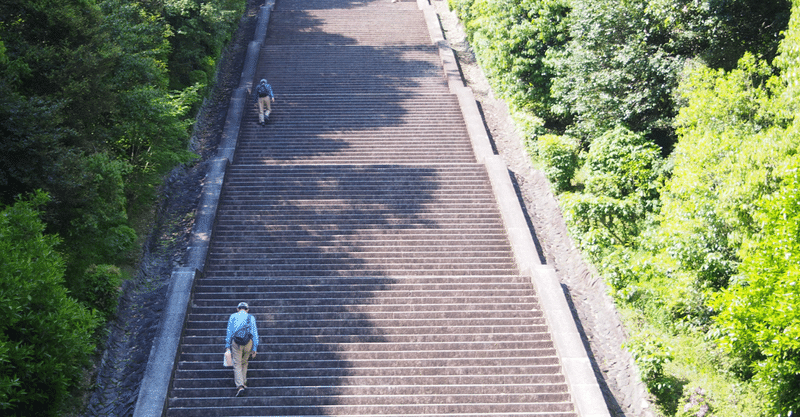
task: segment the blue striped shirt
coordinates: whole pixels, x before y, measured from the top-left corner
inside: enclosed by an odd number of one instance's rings
[[[241,310],[231,315],[228,322],[225,348],[228,349],[230,348],[233,335],[237,329],[245,326],[248,316],[250,316],[250,330],[253,341],[253,346],[252,351],[257,352],[259,337],[255,317],[248,314],[245,310]]]

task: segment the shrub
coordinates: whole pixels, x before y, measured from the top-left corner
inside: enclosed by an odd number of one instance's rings
[[[0,306],[0,372],[0,409],[4,415],[31,416],[35,415],[54,416],[72,389],[79,385],[79,379],[93,349],[92,334],[98,322],[92,313],[69,296],[63,285],[64,263],[60,254],[56,252],[57,237],[43,234],[44,224],[38,219],[39,213],[37,207],[45,203],[47,196],[39,192],[32,200],[19,202],[0,211]]]
[[[571,181],[578,167],[578,157],[577,142],[573,139],[567,136],[551,135],[543,135],[538,138],[537,147],[539,158],[544,167],[542,168],[545,175],[552,184],[556,192],[563,192],[569,190],[571,186]]]
[[[657,336],[650,334],[644,334],[630,340],[626,345],[630,351],[639,369],[640,375],[649,390],[670,415],[674,412],[683,389],[682,383],[664,372],[665,365],[673,359],[671,348],[663,343]]]
[[[587,155],[585,166],[586,173],[585,186],[582,192],[564,195],[561,200],[568,221],[582,247],[595,257],[616,245],[631,246],[641,230],[644,221],[659,205],[659,185],[661,181],[663,161],[657,147],[647,141],[644,135],[635,133],[623,127],[618,127],[607,132],[593,142]]]
[[[114,315],[117,309],[119,296],[121,291],[122,277],[122,273],[118,267],[111,265],[92,265],[86,272],[84,279],[83,298],[88,303],[90,307],[97,309],[102,316],[107,319]]]
[[[740,268],[743,278],[721,293],[714,301],[714,306],[721,312],[715,320],[723,333],[722,345],[730,354],[743,360],[759,383],[766,387],[777,412],[787,413],[800,411],[800,308],[800,292],[797,287],[800,274],[800,243],[797,238],[800,233],[800,161],[796,161],[793,169],[778,192],[762,199],[757,216],[763,227],[763,231],[745,242],[742,252],[742,264]]]

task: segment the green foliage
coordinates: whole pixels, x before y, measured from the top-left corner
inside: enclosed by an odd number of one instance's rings
[[[0,219],[0,315],[3,325],[0,335],[0,415],[57,415],[69,391],[77,388],[90,351],[97,318],[108,318],[115,313],[122,277],[119,266],[135,261],[137,237],[128,213],[148,213],[164,175],[177,165],[196,157],[187,149],[193,112],[213,77],[216,61],[235,28],[246,4],[241,0],[197,0],[162,2],[142,2],[123,0],[11,0],[0,2],[0,153],[0,207],[6,207]],[[14,201],[41,189],[53,198],[47,202],[40,196],[32,203]],[[96,318],[87,308],[99,312]],[[35,218],[39,213],[44,225]]]
[[[663,207],[656,228],[648,234],[650,248],[677,261],[672,275],[691,277],[682,284],[699,301],[685,311],[706,326],[712,317],[715,326],[708,336],[721,335],[719,342],[732,359],[731,366],[744,381],[753,378],[767,393],[774,413],[797,412],[800,381],[797,308],[800,304],[794,288],[793,268],[799,248],[794,247],[797,237],[798,186],[793,167],[797,166],[798,139],[796,113],[796,47],[800,32],[792,25],[781,48],[782,54],[776,61],[783,71],[780,77],[773,77],[774,69],[748,54],[741,59],[737,68],[729,72],[696,67],[686,75],[680,89],[686,104],[677,119],[680,139],[672,156],[674,169],[663,199]],[[707,314],[712,306],[718,315]]]
[[[244,9],[244,2],[233,0],[168,0],[163,2],[163,17],[172,30],[171,51],[168,65],[170,69],[170,88],[180,90],[196,85],[207,86],[213,78],[217,58],[233,32]]]
[[[776,64],[782,71],[779,78],[772,78],[761,91],[751,92],[747,97],[735,102],[736,116],[750,123],[743,123],[747,128],[739,128],[736,132],[742,132],[743,142],[738,170],[729,168],[738,180],[740,199],[750,211],[744,230],[739,234],[741,243],[735,247],[742,262],[731,285],[714,296],[713,305],[719,313],[714,322],[721,335],[720,344],[736,361],[741,377],[748,379],[752,377],[767,393],[773,414],[788,415],[800,411],[800,315],[798,308],[800,304],[797,288],[798,237],[800,233],[800,180],[796,171],[800,165],[797,154],[800,138],[797,112],[800,94],[797,79],[800,66],[800,7],[795,4],[791,21]],[[736,227],[743,223],[741,214],[727,216]],[[758,67],[746,59],[739,65],[742,70]],[[760,106],[754,111],[743,102],[749,100]],[[726,206],[734,206],[737,200],[728,198],[723,201]],[[753,79],[751,69],[744,81]],[[758,78],[763,79],[768,71],[764,69]],[[724,92],[734,87],[724,84]],[[726,126],[723,132],[733,130]],[[734,70],[731,77],[740,73]]]
[[[63,243],[60,247],[61,251],[68,256],[69,264],[67,276],[68,287],[79,300],[84,301],[83,280],[83,273],[90,265],[107,262],[114,263],[122,263],[130,258],[136,239],[136,233],[128,224],[123,178],[130,169],[128,164],[110,159],[106,154],[95,154],[79,159],[84,165],[76,166],[75,176],[80,175],[82,181],[69,188],[65,187],[58,191],[67,191],[57,197],[61,200],[60,215],[65,219],[59,234],[63,237]]]
[[[105,287],[97,294],[107,294],[111,298],[103,301],[87,290],[100,275],[109,278],[108,289],[118,287],[115,274],[86,273],[91,266],[131,263],[137,238],[128,218],[131,212],[147,213],[163,176],[175,166],[196,157],[187,149],[193,110],[214,72],[216,59],[235,28],[245,3],[240,0],[153,2],[133,2],[126,0],[69,0],[61,3],[50,0],[11,0],[0,4],[0,119],[0,148],[0,205],[12,204],[17,197],[41,188],[52,197],[42,216],[50,232],[58,233],[66,266],[65,281],[72,294],[86,304],[107,313],[116,297]]]
[[[553,111],[566,117],[571,116],[575,119],[574,131],[578,137],[591,139],[618,125],[623,125],[634,131],[649,133],[655,131],[669,130],[674,110],[671,93],[677,82],[677,75],[683,60],[666,49],[662,42],[668,38],[668,28],[657,24],[657,18],[649,7],[649,1],[639,0],[622,2],[614,0],[575,0],[569,17],[570,27],[570,40],[564,49],[547,50],[547,64],[556,70],[552,93],[556,101]]]
[[[710,1],[704,6],[708,11],[706,21],[696,21],[703,25],[703,32],[708,38],[708,47],[699,55],[713,68],[733,69],[737,65],[739,58],[748,53],[758,56],[770,62],[775,56],[779,41],[790,20],[792,0],[774,0],[770,1],[750,0],[730,0],[728,1]]]
[[[622,199],[634,196],[641,201],[648,211],[652,210],[654,202],[658,197],[658,178],[662,161],[659,149],[655,145],[648,141],[644,135],[635,133],[623,127],[618,127],[606,132],[591,144],[586,163],[590,176],[585,180],[586,192],[605,195],[618,199]]]
[[[662,161],[659,150],[641,134],[637,134],[621,127],[609,131],[593,142],[586,158],[585,168],[587,172],[583,191],[578,193],[567,193],[561,196],[562,207],[582,247],[594,256],[600,256],[605,248],[610,248],[620,245],[631,245],[639,234],[644,221],[658,206],[658,185],[660,181]]]
[[[800,172],[800,160],[795,158],[792,167],[778,191],[763,198],[758,205],[757,217],[760,225],[760,233],[746,240],[742,250],[742,278],[717,296],[713,303],[720,312],[716,322],[724,335],[722,345],[731,355],[743,359],[758,381],[766,386],[778,413],[800,412],[800,307],[800,239]]]
[[[752,214],[753,201],[771,187],[775,159],[785,147],[784,139],[769,128],[769,121],[762,109],[771,95],[762,87],[763,81],[769,74],[769,68],[748,56],[743,59],[739,68],[727,74],[702,67],[696,69],[688,75],[681,88],[682,95],[689,99],[678,117],[678,129],[681,139],[672,156],[674,166],[671,179],[662,200],[659,231],[654,245],[662,248],[681,263],[683,269],[696,274],[696,288],[716,290],[725,287],[739,264],[737,252],[743,237],[754,232]]]
[[[625,346],[631,353],[637,365],[642,380],[647,386],[649,391],[659,399],[661,404],[669,404],[669,408],[674,408],[681,394],[683,388],[679,382],[668,376],[665,372],[665,367],[667,363],[673,360],[672,349],[653,335],[644,334],[631,339]]]
[[[164,17],[146,9],[142,5],[121,0],[105,0],[100,4],[105,16],[103,29],[104,39],[108,46],[103,49],[104,57],[115,64],[106,82],[111,93],[101,129],[102,135],[109,137],[106,148],[118,159],[126,161],[131,167],[126,180],[126,193],[131,205],[146,204],[152,200],[154,191],[163,175],[176,165],[191,160],[194,156],[188,150],[188,130],[191,125],[190,110],[199,99],[199,92],[205,85],[184,85],[174,91],[169,90],[169,79],[176,70],[168,67],[167,61],[175,47],[172,29]],[[196,60],[207,59],[197,55]]]
[[[543,169],[545,175],[551,183],[557,192],[562,192],[570,189],[572,179],[578,167],[579,163],[577,144],[575,140],[566,136],[552,135],[543,135],[538,138],[537,145],[537,150],[539,158],[544,166]]]
[[[58,105],[34,97],[28,98],[16,93],[5,80],[0,77],[0,120],[4,121],[0,126],[0,138],[4,150],[0,154],[0,204],[11,204],[16,196],[36,188],[45,189],[49,179],[60,179],[58,167],[70,159],[69,153],[65,151],[59,142],[70,132],[57,126],[53,118],[58,111]]]
[[[79,383],[83,370],[94,347],[91,336],[98,322],[89,311],[69,296],[63,285],[64,262],[55,249],[58,242],[56,236],[43,234],[45,225],[39,220],[37,208],[46,202],[46,195],[39,193],[30,201],[20,201],[0,212],[0,399],[0,409],[6,415],[58,415],[58,407]]]
[[[527,148],[539,158],[559,197],[572,234],[610,283],[616,300],[635,311],[638,318],[667,332],[693,332],[714,341],[722,327],[712,328],[715,313],[741,305],[741,315],[725,319],[723,340],[733,347],[742,337],[748,340],[717,362],[723,375],[729,366],[742,371],[743,385],[751,375],[770,387],[771,399],[785,415],[797,393],[788,387],[800,385],[793,375],[797,347],[774,333],[780,330],[797,337],[779,312],[774,319],[735,324],[738,319],[761,317],[747,310],[790,309],[750,292],[782,282],[785,271],[758,272],[763,284],[746,271],[754,265],[773,262],[756,253],[778,250],[770,243],[792,215],[777,216],[778,210],[765,201],[787,201],[791,188],[784,179],[800,147],[800,83],[799,10],[790,11],[788,1],[733,0],[727,1],[661,0],[576,0],[572,1],[450,0],[466,27],[477,56],[496,91],[509,100],[516,120],[545,120],[522,126]],[[680,390],[664,369],[660,347],[641,342],[635,350],[664,409],[676,413]],[[582,151],[583,167],[575,172],[571,148],[556,138],[576,137]],[[685,413],[702,413],[703,398],[684,397]],[[773,352],[767,354],[767,337],[771,337]],[[774,226],[767,228],[763,219],[768,217]]]
[[[550,122],[559,118],[549,110],[554,104],[549,93],[554,71],[544,63],[544,58],[548,49],[563,47],[567,40],[566,17],[569,11],[568,2],[563,0],[451,0],[451,6],[463,21],[477,56],[495,90],[511,102],[512,106],[521,110],[532,112]]]
[[[86,271],[85,278],[80,284],[84,287],[79,290],[82,297],[88,305],[95,309],[107,320],[116,313],[117,309],[118,299],[120,295],[123,278],[122,273],[118,267],[111,265],[92,265]]]

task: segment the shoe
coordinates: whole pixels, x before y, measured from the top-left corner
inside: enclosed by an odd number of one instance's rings
[[[240,397],[244,396],[245,390],[246,389],[242,386],[243,387],[239,387],[238,391],[236,392],[235,397]]]

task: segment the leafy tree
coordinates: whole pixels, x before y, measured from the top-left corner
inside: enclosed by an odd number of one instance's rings
[[[85,278],[81,283],[83,287],[81,290],[82,300],[90,306],[96,309],[103,318],[108,319],[112,317],[117,311],[118,303],[123,279],[123,275],[120,269],[113,265],[102,264],[104,265],[91,265],[85,272]]]
[[[62,249],[67,261],[67,284],[74,294],[83,295],[85,269],[91,265],[126,262],[136,237],[128,222],[128,210],[132,205],[143,206],[151,202],[162,175],[177,164],[190,160],[193,156],[188,150],[189,107],[197,100],[198,86],[176,92],[168,91],[169,28],[163,19],[146,11],[139,3],[118,0],[80,1],[55,4],[47,0],[13,1],[0,4],[1,15],[9,17],[0,26],[0,36],[5,47],[0,67],[0,114],[5,121],[0,127],[2,145],[5,151],[0,158],[0,196],[3,204],[10,204],[18,196],[41,188],[53,197],[44,216],[50,231],[59,233],[63,240]]]
[[[710,67],[729,70],[735,68],[739,59],[747,53],[751,54],[770,62],[776,55],[779,43],[790,19],[792,0],[774,0],[770,1],[754,0],[717,0],[707,2],[705,6],[711,18],[705,21],[703,33],[708,37],[708,47],[699,54]]]
[[[168,64],[170,69],[170,89],[181,90],[194,85],[207,86],[211,83],[216,64],[216,59],[220,56],[222,49],[229,39],[244,9],[244,2],[233,0],[167,0],[163,3],[162,15],[173,31],[170,41],[171,51]]]
[[[494,88],[514,106],[534,113],[552,122],[557,121],[558,117],[549,111],[554,103],[549,93],[554,73],[543,61],[547,50],[561,48],[567,42],[567,30],[566,17],[569,12],[568,2],[561,0],[455,0],[450,3],[464,22],[477,56]]]
[[[792,415],[800,410],[800,293],[797,288],[800,257],[800,162],[797,151],[800,140],[800,119],[797,114],[800,98],[797,70],[800,66],[800,4],[794,4],[792,19],[775,64],[782,70],[779,81],[775,79],[772,100],[762,105],[772,117],[775,127],[762,143],[758,155],[766,155],[770,164],[769,176],[777,186],[766,188],[753,206],[754,233],[745,236],[739,252],[742,261],[736,280],[715,298],[713,304],[719,313],[715,321],[722,333],[721,344],[729,354],[741,360],[745,370],[743,377],[754,376],[755,380],[766,388],[773,406],[773,413]]]
[[[54,415],[72,388],[76,387],[91,346],[91,336],[98,320],[86,308],[96,309],[106,319],[115,312],[122,274],[117,266],[129,262],[137,239],[128,215],[134,209],[146,212],[166,171],[195,157],[187,147],[193,110],[209,80],[223,45],[229,40],[244,7],[243,0],[214,0],[151,2],[120,0],[12,0],[0,2],[0,148],[0,207],[8,206],[0,215],[0,319],[0,415]],[[50,196],[49,201],[39,194],[32,201],[15,203],[20,197],[41,190]]]
[[[575,236],[613,287],[615,298],[636,310],[646,321],[664,331],[708,330],[713,320],[724,331],[723,342],[747,379],[754,374],[758,383],[768,386],[777,413],[797,412],[797,321],[793,273],[797,188],[793,178],[800,135],[800,90],[796,11],[782,42],[790,14],[790,1],[718,0],[575,0],[571,2],[491,0],[450,0],[465,24],[478,58],[496,90],[512,102],[512,109],[532,112],[548,121],[558,135],[541,135],[541,128],[527,141],[558,188],[565,215]],[[568,157],[573,156],[556,138],[577,137],[585,162],[581,171],[573,172]],[[651,387],[660,392],[672,381],[662,366],[649,374]],[[648,349],[636,359],[645,368],[654,363]],[[681,394],[668,386],[671,408]]]
[[[170,72],[167,61],[173,48],[169,41],[172,32],[164,17],[150,12],[138,3],[121,0],[104,0],[100,5],[104,17],[101,29],[103,59],[111,64],[112,70],[103,82],[108,88],[109,98],[102,117],[103,123],[94,135],[107,138],[103,148],[117,159],[125,162],[131,167],[125,174],[126,195],[130,206],[145,204],[152,199],[154,190],[163,175],[176,165],[190,160],[195,156],[188,151],[188,129],[191,125],[189,109],[199,99],[198,92],[202,86],[192,85],[176,91],[168,91]]]
[[[783,152],[784,141],[769,128],[771,121],[764,109],[771,95],[764,83],[772,69],[748,55],[742,60],[738,69],[726,74],[721,70],[698,67],[690,73],[682,84],[681,95],[689,99],[677,119],[680,140],[672,156],[674,168],[663,199],[657,245],[681,263],[682,268],[695,274],[695,288],[717,290],[725,287],[739,264],[737,252],[743,237],[754,232],[751,214],[752,204],[770,187],[775,158]]]
[[[136,240],[136,233],[128,224],[123,179],[130,167],[123,162],[113,160],[106,155],[98,153],[81,158],[82,164],[73,166],[76,171],[73,176],[82,176],[83,181],[73,187],[63,186],[57,190],[59,199],[66,203],[59,206],[61,217],[70,220],[57,231],[64,241],[59,247],[63,253],[68,254],[67,286],[79,300],[86,301],[83,297],[89,289],[83,283],[85,270],[91,265],[109,263],[123,263],[128,260]],[[99,307],[91,303],[90,307]]]
[[[632,131],[647,133],[670,131],[671,119],[674,115],[672,91],[677,84],[677,76],[684,60],[664,48],[662,42],[669,37],[667,33],[669,28],[659,24],[648,1],[575,0],[569,17],[570,39],[565,48],[548,50],[546,63],[557,72],[551,91],[556,101],[553,111],[566,117],[574,116],[575,124],[573,128],[577,136],[588,142],[621,124]]]
[[[64,262],[56,250],[57,237],[43,234],[45,226],[38,218],[38,209],[48,198],[39,192],[29,201],[21,201],[0,211],[0,318],[0,409],[6,415],[58,415],[58,408],[78,384],[83,371],[94,348],[91,335],[98,322],[91,312],[69,296],[63,285]]]
[[[64,129],[59,128],[53,119],[59,110],[57,105],[36,97],[28,98],[19,94],[13,90],[5,78],[0,78],[0,121],[0,134],[3,150],[0,154],[0,204],[11,204],[16,196],[36,188],[47,189],[48,179],[62,179],[58,167],[72,156],[61,144],[61,139],[69,133]]]
[[[776,411],[780,413],[797,413],[800,409],[800,294],[798,290],[800,273],[800,177],[800,161],[795,160],[780,190],[776,193],[764,198],[760,203],[757,217],[762,227],[761,232],[746,241],[742,250],[741,279],[714,299],[714,305],[720,311],[716,321],[723,334],[722,345],[730,354],[743,360],[749,374],[753,373],[759,384],[766,387]]]
[[[635,133],[623,127],[618,127],[607,132],[592,143],[586,159],[584,168],[586,175],[583,192],[562,194],[562,206],[569,221],[583,247],[596,257],[601,255],[605,248],[609,248],[619,245],[627,246],[633,244],[640,231],[647,216],[658,208],[658,190],[663,162],[658,148],[647,140],[644,135]]]

